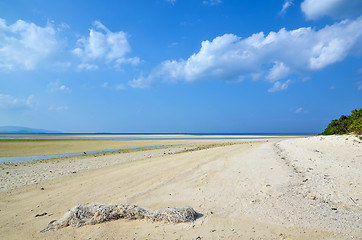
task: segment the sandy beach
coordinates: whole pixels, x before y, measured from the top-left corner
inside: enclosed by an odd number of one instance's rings
[[[162,140],[162,145],[175,145],[157,149],[96,156],[86,156],[11,165],[0,164],[0,239],[362,239],[361,217],[362,203],[362,140],[349,134],[341,136],[320,136],[283,139],[279,138],[244,139],[180,140]],[[147,209],[155,209],[173,206],[190,206],[199,214],[194,222],[176,224],[141,220],[126,220],[122,219],[80,227],[67,227],[42,233],[40,231],[48,226],[49,222],[60,219],[70,209],[77,205],[97,204],[95,203],[117,203],[134,204]]]

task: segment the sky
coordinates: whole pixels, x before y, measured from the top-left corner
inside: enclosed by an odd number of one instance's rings
[[[315,133],[323,131],[331,120],[362,106],[362,0],[134,0],[130,1],[56,0],[1,0],[0,5],[0,126],[21,126],[66,132],[175,133]]]

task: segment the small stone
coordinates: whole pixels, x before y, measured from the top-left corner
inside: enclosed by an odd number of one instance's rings
[[[316,200],[316,196],[308,196],[307,198],[309,199]]]

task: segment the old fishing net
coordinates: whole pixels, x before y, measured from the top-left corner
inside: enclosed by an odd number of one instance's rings
[[[130,219],[128,220],[145,219],[151,221],[160,221],[174,223],[190,222],[196,220],[197,214],[193,208],[189,207],[172,207],[162,208],[155,210],[147,210],[137,206],[138,205],[118,204],[93,204],[84,206],[80,205],[76,206],[71,209],[59,220],[50,222],[47,228],[46,228],[40,232],[45,232],[51,230],[56,230],[63,227],[72,226],[80,227],[84,225],[92,225],[108,221],[120,219]]]

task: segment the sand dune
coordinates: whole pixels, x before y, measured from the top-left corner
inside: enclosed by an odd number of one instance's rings
[[[120,161],[114,165],[81,171],[74,174],[43,179],[36,184],[15,186],[2,191],[0,198],[0,239],[175,239],[354,239],[362,238],[361,223],[362,147],[361,140],[353,136],[314,137],[283,140],[274,139],[254,140],[237,140],[238,144],[175,154],[153,155],[149,158],[140,158],[136,161]],[[190,206],[200,214],[194,222],[173,224],[158,222],[118,220],[80,227],[66,227],[55,231],[41,232],[51,221],[60,219],[68,209],[78,205],[98,204],[96,203],[114,203],[135,204],[150,209],[165,208],[171,206]],[[70,162],[61,166],[65,172],[71,172],[74,167]],[[4,168],[0,173],[0,179],[4,183],[8,169]],[[21,179],[21,170],[26,172],[25,167],[10,170],[18,172],[18,178]],[[121,158],[126,155],[119,154],[111,157]],[[41,164],[36,170],[41,172]]]

